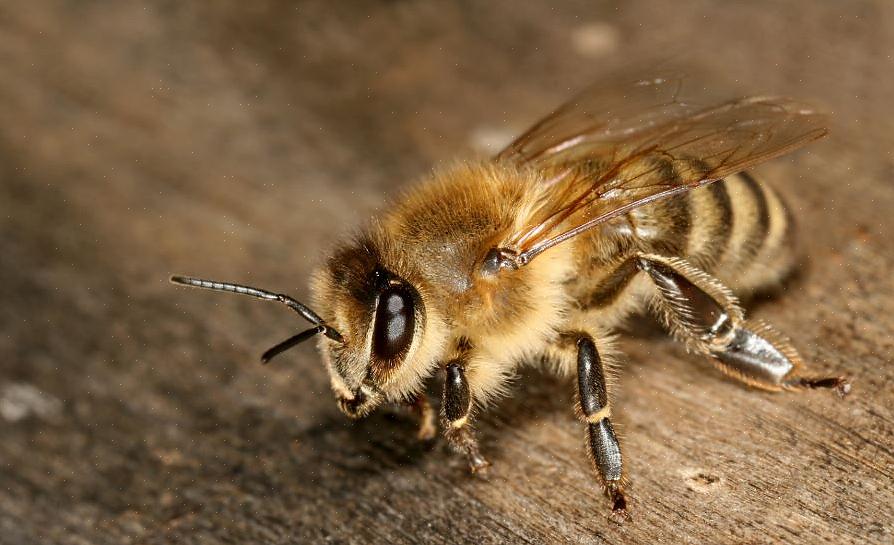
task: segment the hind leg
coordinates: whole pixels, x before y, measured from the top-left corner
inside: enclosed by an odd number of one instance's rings
[[[673,336],[687,345],[691,350],[710,356],[722,371],[750,385],[770,390],[792,390],[810,388],[834,388],[841,396],[849,392],[850,386],[844,377],[811,377],[803,375],[804,365],[789,340],[765,323],[747,323],[741,308],[732,293],[716,279],[681,259],[645,254],[635,256],[637,268],[647,273],[657,288],[656,307]]]

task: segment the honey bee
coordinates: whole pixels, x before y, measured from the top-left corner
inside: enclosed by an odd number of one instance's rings
[[[672,336],[690,351],[708,358],[723,372],[751,386],[767,390],[836,389],[842,396],[851,388],[844,376],[811,377],[789,340],[767,324],[747,319],[738,299],[781,281],[795,265],[793,216],[778,194],[745,170],[827,135],[826,117],[805,104],[783,97],[744,97],[707,105],[681,99],[683,76],[671,75],[588,88],[533,126],[492,159],[459,163],[436,172],[393,203],[384,215],[335,249],[312,279],[313,310],[289,296],[235,284],[177,276],[170,279],[177,284],[246,295],[286,304],[314,326],[265,351],[263,362],[315,336],[341,411],[350,418],[362,418],[385,402],[409,405],[420,415],[419,438],[431,439],[436,433],[436,415],[425,394],[425,382],[438,372],[445,377],[440,412],[447,441],[467,458],[473,473],[490,465],[479,450],[472,423],[475,416],[506,392],[506,383],[522,365],[548,362],[558,373],[576,378],[576,412],[587,431],[587,450],[615,517],[628,518],[627,476],[612,419],[610,371],[618,361],[612,335],[627,317],[644,310],[657,314]]]

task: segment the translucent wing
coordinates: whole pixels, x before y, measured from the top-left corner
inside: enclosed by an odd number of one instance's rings
[[[510,144],[496,159],[541,170],[543,181],[539,208],[529,223],[512,235],[506,245],[515,255],[515,265],[522,265],[543,251],[638,206],[690,190],[788,152],[826,134],[826,117],[805,104],[779,97],[749,97],[706,106],[680,99],[683,76],[671,75],[635,82],[622,92],[605,87],[594,87],[575,97]]]
[[[686,76],[682,72],[674,70],[655,71],[654,77],[647,79],[636,78],[631,73],[625,72],[605,78],[612,83],[597,83],[579,93],[550,114],[536,123],[498,155],[498,159],[521,161],[534,161],[547,160],[552,156],[584,151],[578,147],[585,144],[590,148],[601,143],[608,144],[618,142],[628,135],[643,131],[658,124],[674,119],[680,119],[698,109],[696,105],[685,102],[680,97]]]

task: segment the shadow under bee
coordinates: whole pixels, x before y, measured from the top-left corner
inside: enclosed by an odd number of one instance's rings
[[[440,437],[427,441],[421,441],[415,436],[418,426],[416,418],[409,409],[396,405],[391,405],[360,420],[348,421],[335,411],[322,410],[310,417],[316,422],[311,426],[293,435],[293,442],[299,445],[314,445],[312,449],[298,448],[292,458],[302,465],[324,465],[365,478],[422,464],[430,456],[438,457],[439,461],[456,462],[458,473],[465,466],[460,460],[449,455],[447,442]],[[573,380],[560,378],[534,367],[526,367],[511,385],[512,394],[494,403],[493,410],[482,413],[476,424],[485,433],[482,447],[497,454],[509,421],[515,429],[540,420],[556,417],[567,418],[569,427],[575,424],[574,413],[567,408],[573,397]],[[442,380],[434,380],[428,389],[428,395],[436,410],[440,412],[442,402],[434,392],[440,392]]]

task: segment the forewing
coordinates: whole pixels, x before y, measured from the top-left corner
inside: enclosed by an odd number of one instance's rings
[[[637,91],[611,99],[606,89],[579,96],[536,125],[500,154],[499,159],[533,167],[544,172],[544,187],[541,206],[533,221],[511,237],[507,245],[518,252],[519,264],[524,264],[542,251],[636,207],[709,183],[790,151],[827,134],[826,117],[809,106],[786,98],[770,97],[749,97],[706,107],[679,99],[682,78],[662,78],[633,84]],[[633,97],[632,106],[618,105],[625,97]],[[608,109],[595,106],[604,96]]]
[[[503,160],[535,162],[548,160],[557,155],[563,155],[580,150],[580,145],[596,146],[601,142],[606,144],[622,140],[628,135],[642,132],[658,124],[685,117],[698,109],[696,105],[685,102],[681,99],[681,91],[686,78],[681,71],[665,69],[654,73],[654,77],[647,79],[637,78],[629,71],[618,73],[604,79],[610,83],[597,82],[569,100],[529,129],[498,154],[497,158]]]

